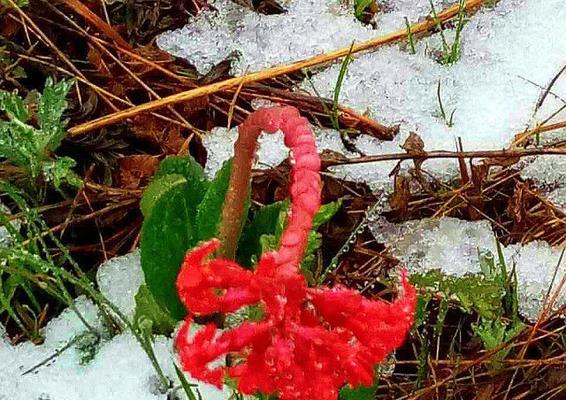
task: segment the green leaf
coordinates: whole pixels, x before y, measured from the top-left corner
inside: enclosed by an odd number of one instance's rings
[[[343,198],[337,199],[339,200],[322,205],[319,209],[313,220],[313,230],[317,230],[320,226],[330,221],[333,216],[338,212],[341,207],[343,202]]]
[[[362,15],[366,8],[370,6],[375,0],[355,0],[355,17],[359,19]]]
[[[265,234],[260,236],[259,241],[261,250],[258,254],[254,255],[253,262],[256,262],[260,255],[264,253],[269,251],[276,250],[279,244],[279,240],[278,239],[275,235],[269,234]]]
[[[187,314],[176,294],[175,281],[185,254],[195,243],[195,237],[194,226],[191,221],[195,205],[191,203],[190,192],[191,188],[184,177],[176,175],[171,175],[160,179],[177,179],[176,184],[164,185],[167,189],[160,192],[152,201],[151,207],[146,204],[146,216],[142,227],[141,244],[141,260],[147,286],[158,304],[174,318],[180,320]]]
[[[287,200],[262,207],[255,212],[253,221],[245,230],[240,243],[240,247],[239,260],[245,265],[251,266],[256,261],[262,253],[276,249],[286,226],[289,206],[289,201]],[[313,273],[313,266],[316,260],[316,253],[322,243],[322,236],[315,231],[322,225],[328,222],[336,213],[340,208],[342,204],[342,199],[321,206],[313,220],[313,227],[309,235],[301,267],[304,274],[310,282],[314,282]]]
[[[29,5],[29,0],[14,0],[14,4],[15,2],[18,7],[24,7]],[[5,0],[0,0],[0,5],[3,4],[9,7],[11,6],[9,2]]]
[[[195,184],[201,183],[206,186],[206,180],[202,166],[191,156],[168,156],[160,162],[159,167],[153,179],[156,179],[166,175],[175,174],[182,175],[190,182],[195,182]]]
[[[301,270],[309,282],[313,284],[315,283],[314,272],[314,268],[316,260],[316,254],[322,243],[322,235],[316,231],[324,224],[328,222],[338,211],[342,205],[342,199],[338,199],[338,200],[321,206],[313,220],[313,227],[309,235],[308,240],[303,259],[301,263]]]
[[[488,320],[482,319],[479,324],[472,324],[472,328],[475,334],[481,339],[485,349],[489,351],[497,348],[512,339],[523,330],[524,326],[519,320],[511,323],[507,323],[500,319],[492,320]],[[490,358],[490,367],[493,369],[498,369],[502,367],[501,361],[505,359],[511,351],[512,347],[508,347],[502,349]]]
[[[231,160],[224,163],[209,186],[202,201],[197,209],[196,220],[196,229],[198,241],[209,240],[217,235],[228,188],[231,171]],[[246,207],[246,214],[250,203],[248,196]]]
[[[68,157],[61,157],[45,162],[42,166],[43,171],[46,181],[52,182],[55,188],[59,189],[63,183],[65,183],[78,188],[82,187],[82,180],[72,169],[76,164],[75,160]]]
[[[175,327],[176,322],[168,313],[163,310],[155,300],[150,291],[146,285],[141,285],[135,297],[136,307],[134,317],[134,321],[137,321],[143,317],[152,321],[153,332],[157,334],[168,335],[172,333]]]
[[[340,390],[339,399],[342,400],[373,400],[375,397],[375,391],[376,393],[375,387],[371,387],[361,386],[354,388],[350,386],[345,386]]]
[[[37,116],[38,122],[41,130],[46,137],[46,149],[53,152],[60,144],[65,135],[65,127],[68,122],[60,120],[67,106],[65,98],[74,83],[72,80],[63,80],[54,85],[52,78],[48,78],[46,82],[44,90],[39,99],[38,105]]]
[[[176,174],[169,174],[171,175],[166,175],[153,180],[144,190],[140,204],[140,208],[145,218],[149,217],[150,214],[156,203],[164,196],[169,193],[172,188],[180,185],[184,187],[190,188],[186,179],[184,176]]]
[[[200,393],[198,393],[198,385],[192,385],[188,382],[187,378],[177,365],[178,364],[174,363],[174,367],[178,378],[179,378],[182,387],[186,395],[189,400],[197,400],[197,398],[193,392],[193,388],[196,387],[195,389],[199,395],[199,399],[200,397]]]
[[[250,266],[253,264],[253,256],[257,256],[262,253],[262,246],[260,242],[261,235],[274,235],[280,223],[280,215],[285,214],[289,203],[287,200],[274,203],[259,208],[254,212],[252,222],[245,226],[238,248],[238,259],[243,265]]]
[[[459,307],[464,311],[468,313],[477,312],[481,317],[491,320],[498,318],[503,313],[502,300],[505,294],[505,290],[499,281],[487,279],[483,274],[470,274],[458,277],[444,275],[440,270],[433,270],[423,274],[416,273],[411,275],[410,280],[418,287],[426,290],[430,292],[441,293],[445,298],[456,301]]]
[[[191,223],[195,225],[196,212],[197,206],[201,203],[208,188],[209,184],[205,177],[203,169],[199,163],[192,156],[170,156],[161,161],[159,168],[154,177],[154,180],[159,179],[168,175],[174,174],[183,176],[191,188],[188,194],[190,202],[194,205],[195,212],[192,216]]]
[[[62,81],[54,86],[52,79],[48,79],[43,93],[38,99],[36,116],[38,121],[39,129],[27,123],[30,118],[29,111],[24,100],[15,93],[0,91],[0,110],[7,114],[8,121],[0,120],[0,155],[16,166],[22,168],[33,180],[42,174],[44,179],[53,183],[58,190],[62,183],[67,183],[73,186],[80,187],[82,183],[78,177],[72,170],[75,164],[71,158],[58,158],[51,153],[59,146],[66,133],[64,128],[66,124],[61,118],[66,106],[65,97],[72,83],[71,81]]]
[[[0,110],[6,112],[10,120],[15,121],[19,123],[24,124],[29,120],[29,112],[22,98],[16,92],[12,92],[0,91]]]

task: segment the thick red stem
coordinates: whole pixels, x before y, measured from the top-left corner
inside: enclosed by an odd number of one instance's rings
[[[277,254],[281,264],[298,265],[304,252],[313,217],[320,205],[320,180],[319,175],[320,163],[313,134],[308,121],[300,115],[294,107],[273,107],[258,110],[251,114],[239,127],[239,136],[234,147],[235,153],[232,164],[232,171],[224,206],[219,236],[221,244],[220,257],[234,260],[244,217],[245,203],[249,193],[250,178],[257,147],[257,139],[262,131],[273,133],[280,129],[283,133],[286,145],[290,148],[293,167],[291,187],[291,198],[292,202],[289,222],[281,241],[281,247]]]

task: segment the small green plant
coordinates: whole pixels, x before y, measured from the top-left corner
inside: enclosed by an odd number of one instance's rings
[[[154,320],[154,327],[160,332],[170,332],[175,322],[184,318],[185,311],[176,294],[175,285],[176,278],[186,252],[200,242],[215,237],[218,233],[228,187],[232,165],[231,161],[227,161],[212,180],[207,179],[201,166],[190,156],[184,157],[172,156],[163,160],[153,180],[145,190],[140,204],[144,219],[142,228],[141,259],[146,283],[136,297],[137,305],[136,317],[143,315]],[[288,211],[288,202],[284,201],[261,207],[255,209],[249,219],[250,200],[248,195],[245,205],[244,217],[247,222],[243,226],[239,241],[236,259],[246,266],[251,266],[264,251],[276,248],[285,227],[286,216]],[[336,213],[341,205],[339,201],[322,206],[315,218],[313,229],[310,235],[302,267],[307,278],[313,279],[315,255],[321,244],[321,235],[315,231]]]
[[[516,275],[514,270],[508,271],[501,247],[498,241],[496,241],[497,249],[497,258],[490,252],[480,252],[479,256],[482,273],[489,279],[496,281],[503,288],[505,293],[502,306],[498,315],[493,318],[486,318],[482,316],[478,324],[472,325],[473,332],[481,339],[485,350],[490,351],[496,349],[509,341],[522,331],[524,324],[519,320],[518,311],[517,284]],[[489,365],[491,369],[500,369],[502,366],[502,362],[509,354],[511,350],[509,347],[504,347],[492,356]]]
[[[92,282],[71,256],[68,250],[50,230],[33,205],[33,200],[26,197],[24,192],[10,184],[0,181],[0,192],[9,198],[21,211],[18,217],[23,226],[21,230],[16,229],[10,225],[4,215],[0,222],[8,231],[11,238],[11,244],[4,247],[0,246],[0,313],[5,312],[29,339],[40,341],[39,331],[30,331],[18,307],[13,305],[17,291],[27,294],[33,307],[39,308],[34,289],[39,289],[70,309],[85,326],[90,335],[83,347],[84,362],[87,362],[97,349],[93,337],[104,337],[105,332],[100,332],[92,326],[77,309],[69,288],[75,288],[93,300],[105,317],[120,329],[129,329],[147,355],[159,378],[161,386],[164,390],[169,387],[169,382],[158,362],[144,329],[147,325],[133,323],[113,304],[106,299],[95,287]],[[83,336],[78,335],[52,356],[38,364],[32,370],[57,356],[66,349],[78,344],[80,353]],[[61,256],[55,259],[52,254],[53,245]],[[10,291],[5,290],[7,286],[11,286]]]
[[[58,157],[53,153],[60,145],[66,134],[65,127],[68,122],[61,117],[67,105],[65,98],[72,85],[72,81],[62,81],[56,84],[49,78],[46,82],[43,93],[38,96],[36,107],[31,107],[15,92],[0,91],[0,112],[3,112],[5,119],[0,120],[0,157],[5,158],[8,162],[24,171],[32,179],[40,178],[44,181],[52,183],[58,190],[63,183],[77,187],[81,187],[82,181],[72,170],[75,165],[75,161],[68,157]]]
[[[420,297],[416,315],[416,327],[423,326],[429,314],[428,309],[434,294],[441,297],[436,321],[434,325],[433,333],[437,338],[441,334],[449,303],[467,313],[476,313],[479,317],[479,321],[472,325],[473,332],[482,342],[485,350],[490,351],[498,348],[515,337],[525,327],[518,317],[517,289],[516,278],[514,271],[508,271],[500,244],[497,242],[497,256],[489,251],[478,251],[480,273],[470,274],[459,277],[445,275],[439,270],[433,270],[423,274],[413,274],[410,279],[418,287],[424,290],[424,294]],[[419,376],[423,379],[426,375],[428,354],[430,350],[429,340],[425,336],[417,335],[421,341]],[[501,369],[502,362],[509,354],[512,349],[504,347],[493,355],[488,364],[491,369]]]
[[[339,110],[339,100],[342,87],[345,78],[350,64],[352,61],[352,53],[354,42],[352,42],[348,53],[342,62],[335,86],[333,93],[333,98],[332,109],[330,113],[332,125],[334,129],[338,130],[340,129],[338,116]]]
[[[452,110],[452,111],[449,116],[447,114],[442,100],[441,91],[441,80],[438,81],[438,82],[436,94],[437,94],[437,98],[439,105],[439,107],[440,115],[446,124],[449,128],[454,126],[454,117],[456,109]]]
[[[407,44],[410,50],[410,54],[416,54],[415,40],[413,32],[412,32],[410,23],[407,17],[404,18],[407,32]]]
[[[465,4],[465,0],[459,0],[459,6],[457,18],[455,24],[455,36],[452,44],[449,44],[442,24],[438,16],[432,0],[429,0],[431,8],[432,17],[434,22],[437,26],[441,37],[442,45],[442,50],[441,55],[439,58],[439,62],[444,65],[450,65],[455,63],[459,60],[461,53],[461,33],[466,21]]]
[[[355,16],[358,20],[362,21],[364,12],[376,1],[374,0],[355,0],[355,8],[354,10]]]

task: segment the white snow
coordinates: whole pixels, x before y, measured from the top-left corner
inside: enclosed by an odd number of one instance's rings
[[[535,158],[522,169],[520,177],[531,180],[545,193],[548,200],[553,202],[557,207],[566,208],[566,157],[562,156],[554,156],[544,155]]]
[[[238,74],[297,60],[350,45],[354,39],[363,40],[372,37],[372,30],[364,26],[355,19],[352,7],[346,8],[336,0],[303,0],[289,1],[285,3],[286,13],[275,15],[264,15],[240,6],[229,0],[215,0],[210,2],[208,10],[190,19],[188,24],[181,29],[163,34],[158,38],[157,43],[161,48],[177,56],[185,58],[195,66],[199,72],[205,74],[215,65],[235,52],[239,53],[239,62],[233,64],[233,71]]]
[[[401,124],[401,133],[394,142],[401,144],[412,130],[423,138],[426,150],[454,150],[455,138],[462,137],[464,150],[479,150],[500,149],[510,144],[514,135],[531,125],[544,120],[562,105],[560,100],[550,95],[534,117],[533,112],[541,90],[526,79],[545,87],[566,61],[566,41],[548,39],[561,36],[560,30],[566,17],[566,9],[562,0],[501,0],[493,10],[487,8],[472,18],[462,31],[462,58],[453,66],[443,66],[433,60],[428,49],[437,47],[438,37],[417,41],[417,54],[412,55],[396,46],[383,48],[355,59],[350,65],[340,93],[340,102],[361,112],[368,111],[371,117],[384,124]],[[318,92],[325,97],[332,97],[340,66],[336,65],[316,75],[311,80]],[[455,161],[432,161],[425,164],[431,171],[449,173],[455,171]],[[446,115],[455,110],[453,127],[448,127],[441,116],[437,92],[437,84],[441,81],[441,96]],[[562,97],[566,96],[566,78],[561,77],[551,90]],[[566,113],[562,112],[552,120],[563,119]],[[310,83],[304,83],[303,88],[309,91]],[[369,168],[381,169],[380,164]]]
[[[359,42],[397,30],[405,28],[404,16],[415,22],[430,13],[430,0],[404,0],[390,1],[375,18],[375,29],[362,23],[355,18],[353,2],[338,0],[286,0],[278,1],[286,10],[284,14],[264,15],[240,6],[229,0],[214,0],[209,3],[209,9],[190,19],[184,28],[162,34],[157,40],[157,44],[164,50],[176,56],[183,57],[193,64],[202,75],[209,72],[212,67],[232,55],[237,54],[238,61],[233,62],[232,73],[240,74],[295,61],[333,50],[350,46],[353,41]],[[457,1],[433,0],[437,11]]]
[[[237,137],[237,128],[228,129],[217,127],[202,138],[203,144],[207,150],[207,162],[205,166],[205,173],[211,179],[221,167],[224,162],[234,155],[234,143]],[[380,162],[380,169],[368,167],[368,164],[348,165],[332,167],[330,170],[336,178],[357,182],[366,182],[373,190],[378,191],[392,188],[388,174],[396,165],[396,161]],[[283,134],[279,132],[274,134],[262,133],[258,139],[259,143],[256,162],[254,167],[258,169],[268,169],[277,166],[289,156],[289,150],[284,146]],[[327,150],[349,157],[359,156],[347,150],[340,138],[339,132],[335,130],[314,127],[314,132],[319,152]],[[352,141],[356,148],[363,148],[366,155],[375,155],[383,153],[398,152],[397,145],[391,142],[383,142],[368,135],[362,134]]]
[[[111,302],[119,308],[121,312],[131,319],[134,317],[135,309],[135,297],[141,285],[145,283],[144,275],[141,269],[141,261],[139,251],[134,252],[123,256],[113,258],[100,265],[98,269],[96,278],[100,292]]]
[[[425,273],[432,270],[439,270],[448,275],[459,276],[481,272],[479,261],[479,251],[489,251],[493,254],[497,255],[496,240],[488,221],[467,222],[453,218],[427,219],[396,224],[388,223],[381,218],[368,226],[378,241],[386,244],[391,250],[393,255],[403,262],[410,273]],[[532,321],[536,320],[541,310],[546,295],[556,270],[555,289],[566,272],[566,259],[558,266],[562,249],[550,247],[546,242],[532,242],[525,245],[518,244],[502,247],[508,269],[511,270],[514,264],[517,275],[519,310],[522,315]],[[563,288],[558,297],[554,309],[566,304],[566,289]]]
[[[106,338],[102,319],[96,306],[82,295],[74,301],[80,314],[104,337],[98,345],[93,345],[94,359],[81,363],[84,353],[74,345],[30,374],[21,374],[54,354],[79,335],[87,334],[88,330],[70,308],[64,310],[61,315],[49,322],[43,332],[45,339],[43,344],[37,345],[27,342],[12,346],[4,336],[4,328],[0,323],[0,400],[169,400],[168,394],[159,392],[159,379],[147,356],[131,333],[127,331],[111,338]],[[102,293],[115,303],[123,313],[132,316],[134,308],[133,298],[143,280],[138,252],[112,259],[102,265],[97,277]],[[153,348],[160,365],[167,377],[178,387],[179,383],[173,363],[176,359],[171,338],[155,335]],[[205,400],[224,400],[230,398],[231,392],[228,388],[222,391],[210,385],[195,381],[188,376],[189,383],[198,383],[198,389]],[[177,398],[181,400],[187,398],[179,388]]]
[[[425,141],[425,150],[455,150],[455,139],[461,136],[465,150],[494,150],[509,146],[515,134],[544,120],[562,106],[566,93],[566,76],[559,77],[542,106],[535,114],[535,105],[542,92],[566,61],[566,41],[548,39],[561,37],[566,11],[562,0],[502,0],[494,7],[485,7],[471,18],[462,31],[461,58],[453,65],[441,65],[434,58],[435,51],[441,48],[439,34],[416,41],[417,52],[413,55],[398,45],[382,47],[371,53],[356,55],[348,70],[340,92],[340,102],[387,125],[400,124],[400,134],[391,142],[383,142],[363,135],[353,141],[364,154],[375,155],[402,151],[399,147],[413,130]],[[212,4],[220,11],[209,10],[190,20],[183,29],[165,34],[159,40],[160,45],[174,54],[186,57],[204,72],[235,49],[243,54],[235,72],[240,73],[280,64],[348,45],[353,39],[360,40],[402,27],[406,15],[412,23],[430,13],[429,1],[391,0],[376,17],[377,29],[373,30],[353,18],[351,8],[338,7],[338,1],[328,0],[287,1],[284,5],[289,11],[285,14],[266,16],[238,6],[227,0],[218,0]],[[354,166],[342,166],[333,169],[337,177],[355,181],[364,181],[376,190],[392,188],[390,173],[396,162],[380,162]],[[226,157],[236,136],[222,128],[217,128],[204,142],[209,151],[209,173],[215,171]],[[311,83],[323,97],[332,98],[341,65],[336,64],[321,71],[315,71],[310,81],[301,83],[301,90],[312,91]],[[435,175],[448,179],[458,173],[455,160],[426,160],[423,167]],[[286,153],[276,139],[266,139],[264,154],[259,157],[264,166],[272,166],[283,160]],[[454,111],[454,125],[450,128],[441,116],[436,87],[440,81],[442,105],[448,117]],[[437,12],[455,1],[435,1]],[[556,122],[566,116],[564,109],[549,122]],[[445,30],[449,43],[453,42],[454,30]],[[403,167],[409,166],[411,161],[404,161]]]

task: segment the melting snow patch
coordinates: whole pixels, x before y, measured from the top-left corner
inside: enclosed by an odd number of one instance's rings
[[[497,254],[495,238],[489,223],[485,221],[471,222],[450,218],[407,221],[401,224],[393,224],[380,220],[369,227],[378,241],[385,243],[396,257],[402,261],[410,273],[425,273],[432,270],[439,270],[448,275],[459,276],[481,272],[479,258],[479,251],[489,251],[493,254]],[[555,288],[566,272],[566,260],[558,265],[562,250],[550,247],[546,242],[532,242],[526,245],[512,245],[502,248],[509,271],[514,266],[517,274],[518,288],[519,310],[522,315],[532,321],[536,320],[542,308],[543,302],[556,271]],[[566,290],[562,290],[556,301],[555,310],[566,303]]]
[[[239,74],[277,65],[285,64],[326,52],[350,46],[353,41],[359,42],[406,27],[404,17],[408,17],[412,22],[429,14],[430,10],[430,0],[405,0],[389,1],[375,19],[375,29],[365,26],[354,17],[354,3],[340,0],[295,0],[279,1],[287,12],[274,15],[264,15],[240,6],[229,0],[214,0],[209,3],[209,9],[190,19],[187,25],[180,29],[165,33],[158,37],[157,44],[163,49],[176,56],[185,58],[194,65],[201,74],[208,73],[213,66],[226,59],[236,55],[240,62],[233,63],[233,73]],[[457,1],[433,0],[437,11]]]
[[[370,116],[385,124],[401,124],[401,133],[396,139],[397,144],[402,144],[409,132],[415,131],[423,138],[427,150],[455,150],[454,139],[461,136],[465,150],[500,149],[509,144],[514,135],[531,124],[542,121],[563,105],[556,97],[548,96],[542,109],[533,117],[534,108],[542,89],[534,84],[546,86],[562,67],[566,50],[566,40],[548,40],[549,35],[559,37],[566,14],[563,0],[501,0],[494,9],[485,9],[470,19],[463,29],[461,59],[452,66],[439,65],[430,54],[430,48],[437,48],[438,36],[417,41],[417,54],[412,55],[396,47],[387,47],[359,57],[350,64],[340,92],[340,102],[362,112],[369,111]],[[336,65],[312,77],[311,82],[323,97],[332,97],[340,67]],[[449,128],[441,116],[437,90],[440,81],[441,97],[447,119],[454,109],[454,125]],[[566,79],[559,79],[551,90],[562,98],[566,97]],[[447,168],[447,162],[455,167],[455,162],[435,161],[428,163],[428,168],[441,173]],[[303,88],[310,91],[311,83],[305,82]]]

